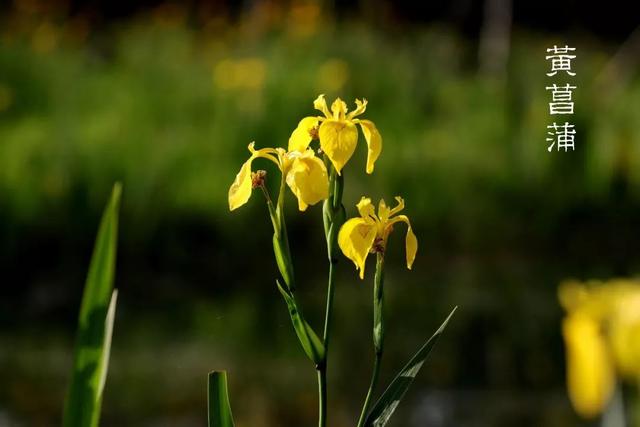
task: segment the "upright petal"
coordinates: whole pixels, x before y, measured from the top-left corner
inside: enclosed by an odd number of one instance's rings
[[[362,100],[356,99],[355,101],[356,105],[356,109],[348,113],[347,118],[351,119],[362,114],[366,111],[366,107],[368,102],[367,100],[363,98]]]
[[[563,322],[563,334],[566,347],[567,367],[567,382],[570,399],[577,413],[586,418],[593,418],[602,412],[612,393],[614,384],[614,374],[606,344],[600,332],[598,324],[589,317],[581,313],[575,313],[568,316]]]
[[[345,102],[339,98],[336,98],[332,104],[331,106],[331,110],[333,114],[333,118],[336,120],[344,120],[346,117],[347,110],[347,106]]]
[[[288,151],[290,152],[295,151],[304,152],[307,148],[312,139],[312,134],[313,130],[318,124],[318,117],[304,117],[299,123],[296,129],[292,133],[289,139],[288,146]]]
[[[342,169],[354,153],[357,144],[358,134],[357,130],[354,124],[348,121],[326,120],[320,126],[319,131],[320,145],[322,149],[327,155],[334,166],[339,175]]]
[[[396,196],[395,199],[397,203],[395,207],[391,209],[389,216],[391,217],[397,214],[403,210],[405,206],[405,203],[403,198],[399,196]]]
[[[406,215],[399,215],[394,217],[388,222],[387,227],[387,233],[391,231],[393,224],[400,222],[406,223],[408,228],[405,240],[406,260],[407,268],[411,269],[417,253],[418,244],[417,239],[415,235],[412,230],[410,222]]]
[[[314,156],[312,151],[308,150],[305,155],[295,158],[286,176],[286,182],[298,200],[299,210],[304,212],[308,205],[313,205],[328,197],[329,187],[328,176],[326,168],[323,162],[318,158]]]
[[[382,138],[374,123],[368,120],[358,120],[368,146],[366,173],[371,174],[374,169],[374,164],[381,152],[382,148]]]
[[[345,222],[341,228],[338,235],[338,243],[344,255],[348,258],[353,261],[356,267],[360,272],[360,278],[364,279],[364,274],[366,258],[374,242],[376,235],[376,226],[368,223],[362,218],[352,218]]]
[[[377,218],[375,214],[375,209],[370,198],[363,196],[356,206],[361,217],[367,221],[367,222],[371,222],[376,220]]]
[[[331,115],[327,106],[327,104],[323,93],[314,100],[314,108],[320,111],[324,114],[326,118],[331,118]]]
[[[232,211],[245,204],[250,198],[252,191],[251,166],[254,156],[252,155],[242,166],[229,189],[228,195],[229,209]]]
[[[391,210],[389,209],[384,200],[385,199],[381,199],[379,202],[378,207],[378,217],[381,222],[385,222],[389,219]]]

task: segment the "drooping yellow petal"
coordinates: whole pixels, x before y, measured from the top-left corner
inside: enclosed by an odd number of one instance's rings
[[[375,214],[375,209],[372,203],[371,199],[363,196],[356,206],[361,217],[370,223],[377,218]]]
[[[415,235],[412,230],[411,226],[409,224],[405,240],[406,252],[406,256],[407,268],[411,269],[417,253],[418,244],[417,239]]]
[[[331,115],[327,106],[327,104],[323,93],[314,100],[314,108],[320,111],[324,114],[326,118],[331,118]]]
[[[631,381],[640,381],[640,288],[636,288],[619,297],[616,307],[615,313],[609,323],[609,337],[613,354],[618,370],[623,377]]]
[[[365,262],[367,257],[376,237],[376,226],[367,222],[361,218],[352,218],[345,222],[341,228],[338,235],[338,243],[344,255],[353,261],[360,273],[360,278],[364,279]]]
[[[328,176],[326,167],[322,161],[314,155],[312,150],[307,150],[304,155],[294,158],[291,166],[286,176],[286,182],[298,200],[299,211],[305,211],[308,205],[313,205],[328,197],[329,187]]]
[[[615,359],[616,365],[622,377],[628,380],[637,382],[640,378],[640,323],[624,324],[618,324],[614,323],[611,327],[609,336],[612,350]]]
[[[319,131],[320,145],[323,151],[328,156],[335,168],[337,173],[340,174],[342,169],[354,153],[357,144],[358,134],[357,130],[354,124],[348,121],[326,120],[320,126]]]
[[[604,339],[600,332],[598,323],[582,313],[574,313],[565,318],[563,322],[563,334],[566,347],[567,367],[567,384],[570,399],[577,413],[585,418],[593,418],[602,412],[612,393],[614,385],[614,374],[612,365]]]
[[[368,146],[366,172],[370,175],[373,171],[375,162],[381,153],[382,147],[382,138],[374,123],[368,120],[358,120]]]
[[[304,152],[307,148],[312,139],[312,135],[311,133],[314,127],[318,125],[318,117],[306,117],[301,120],[296,128],[292,133],[289,139],[288,146],[288,151],[290,152],[295,151]]]
[[[229,189],[228,196],[229,207],[230,211],[234,210],[245,204],[250,198],[252,191],[251,166],[254,156],[252,155],[242,166]]]
[[[393,224],[400,222],[403,222],[407,224],[407,233],[405,239],[406,260],[407,268],[411,269],[417,253],[418,244],[417,239],[415,235],[412,230],[410,222],[406,215],[397,215],[390,220],[387,225],[387,234],[392,228]]]

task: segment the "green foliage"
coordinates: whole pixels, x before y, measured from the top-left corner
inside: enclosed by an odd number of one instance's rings
[[[234,423],[228,395],[227,374],[225,371],[212,371],[208,377],[208,427],[234,427]]]
[[[49,205],[64,207],[80,190],[108,188],[115,178],[127,182],[130,210],[144,226],[153,226],[156,216],[177,216],[184,212],[201,212],[226,222],[226,192],[241,162],[248,158],[247,144],[255,139],[257,147],[283,145],[300,117],[314,113],[310,100],[324,91],[329,99],[338,94],[351,103],[354,97],[366,95],[370,101],[367,115],[383,132],[384,152],[372,177],[363,177],[364,156],[356,156],[345,172],[352,183],[344,200],[358,199],[364,185],[374,185],[382,195],[401,191],[407,200],[415,200],[414,215],[421,222],[446,216],[466,225],[457,231],[465,237],[477,231],[488,217],[494,223],[510,224],[512,216],[502,204],[509,196],[525,193],[534,204],[537,197],[549,206],[562,208],[590,196],[603,195],[619,173],[628,177],[636,186],[640,185],[640,130],[632,124],[640,121],[640,86],[637,78],[612,84],[605,93],[593,83],[603,66],[603,51],[581,42],[576,119],[585,169],[568,176],[561,160],[545,151],[546,126],[549,122],[544,55],[545,44],[514,34],[507,80],[497,81],[463,66],[476,60],[465,56],[467,45],[453,34],[433,29],[418,29],[406,38],[346,24],[338,30],[322,29],[306,38],[294,38],[284,32],[272,32],[267,38],[232,30],[209,37],[187,28],[168,29],[134,24],[124,25],[105,41],[108,56],[90,44],[77,48],[61,47],[45,55],[16,40],[0,44],[0,83],[12,100],[0,116],[0,195],[6,215],[29,221]],[[226,63],[239,64],[256,77],[254,86],[228,85],[224,72]],[[90,192],[88,201],[95,210],[102,202]]]
[[[117,298],[117,290],[113,290],[116,256],[119,205],[121,193],[121,184],[115,184],[109,202],[105,209],[100,225],[86,282],[80,311],[72,376],[66,399],[63,424],[64,427],[96,427],[99,423],[102,397],[107,373]]]
[[[306,354],[313,363],[317,365],[322,363],[325,359],[325,349],[321,339],[317,335],[305,319],[299,306],[292,293],[289,289],[284,287],[277,280],[277,286],[284,299],[287,306],[292,323],[294,329],[301,345]]]
[[[457,306],[451,312],[438,329],[401,370],[387,388],[368,414],[364,424],[365,427],[384,427],[388,422],[406,392],[419,372],[427,357],[433,348],[456,310]]]

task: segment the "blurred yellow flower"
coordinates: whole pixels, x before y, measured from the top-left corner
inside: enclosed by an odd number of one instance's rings
[[[592,418],[600,414],[612,395],[615,380],[615,376],[607,345],[601,333],[599,324],[586,314],[582,313],[576,313],[564,319],[562,329],[566,347],[567,367],[567,382],[570,399],[578,414],[586,418]]]
[[[276,164],[280,170],[285,181],[298,200],[299,211],[304,211],[307,207],[327,198],[329,185],[326,167],[322,161],[316,157],[312,149],[300,150],[291,150],[287,151],[282,148],[266,148],[255,150],[253,141],[248,147],[251,154],[250,158],[243,164],[229,190],[228,197],[229,207],[231,212],[243,205],[249,200],[253,187],[251,165],[256,158],[265,158]]]
[[[263,88],[266,80],[267,71],[267,67],[263,59],[257,58],[252,58],[234,59],[228,58],[220,61],[215,65],[213,72],[213,77],[214,83],[219,89],[226,90],[250,90],[255,91]]]
[[[348,81],[349,77],[349,66],[344,60],[338,59],[329,59],[318,68],[316,81],[317,87],[325,89],[334,92],[340,91]]]
[[[33,50],[38,53],[48,53],[57,48],[59,40],[60,33],[58,28],[49,22],[44,22],[36,27],[31,37],[31,46]]]
[[[286,27],[290,34],[299,38],[305,38],[316,34],[318,29],[322,24],[321,20],[322,16],[320,6],[317,2],[311,1],[294,1],[289,11],[288,21]]]
[[[630,280],[618,279],[603,283],[591,282],[586,285],[573,281],[563,283],[559,288],[559,299],[567,314],[563,322],[563,333],[567,356],[567,380],[569,395],[575,410],[584,418],[592,418],[602,412],[612,394],[616,376],[637,383],[640,379],[640,282]]]
[[[407,269],[411,269],[417,252],[417,239],[412,230],[410,222],[406,215],[396,215],[404,209],[404,200],[400,197],[396,197],[397,206],[391,209],[386,204],[384,200],[380,200],[378,207],[378,214],[376,215],[375,210],[370,198],[363,197],[357,205],[360,217],[349,219],[341,228],[338,235],[338,243],[345,256],[353,261],[356,267],[360,272],[360,278],[364,279],[365,262],[369,253],[384,253],[389,235],[393,229],[393,225],[399,222],[407,223],[408,228],[405,240]]]
[[[359,124],[363,133],[368,146],[368,150],[366,172],[370,174],[374,169],[374,163],[379,156],[382,148],[382,139],[374,123],[368,120],[354,118],[365,112],[367,104],[367,99],[360,100],[356,99],[356,109],[348,113],[346,103],[338,98],[331,104],[331,113],[322,94],[314,102],[314,108],[322,112],[325,116],[307,117],[302,119],[290,137],[289,144],[301,148],[306,148],[317,133],[322,151],[326,154],[339,174],[354,152],[357,144],[358,136],[356,124]]]

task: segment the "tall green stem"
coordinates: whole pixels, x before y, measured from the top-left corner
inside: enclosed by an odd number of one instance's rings
[[[294,273],[283,208],[284,203],[285,181],[284,176],[281,180],[278,200],[275,207],[265,186],[260,185],[265,196],[274,230],[273,242],[276,261],[286,288],[279,288],[289,308],[290,315],[297,335],[303,348],[311,360],[315,363],[317,372],[319,396],[319,427],[326,427],[327,404],[326,355],[325,345],[329,337],[329,321],[332,308],[334,283],[335,243],[338,230],[344,220],[344,210],[341,203],[342,188],[341,186],[342,180],[337,180],[335,172],[332,172],[329,206],[325,201],[325,209],[328,209],[329,215],[325,215],[325,236],[327,240],[330,266],[327,304],[323,337],[321,342],[304,319],[302,312],[294,297],[295,287]],[[329,222],[330,227],[326,228]]]
[[[319,427],[326,427],[327,401],[327,394],[326,371],[326,364],[324,367],[317,370],[318,382],[319,406],[319,410],[318,423]]]
[[[373,325],[373,338],[375,354],[374,365],[369,387],[366,396],[357,426],[362,427],[371,404],[371,401],[378,379],[384,344],[384,332],[383,301],[384,291],[383,293],[384,275],[384,257],[383,253],[377,253],[377,259],[375,276],[374,280],[373,305],[374,318]]]
[[[335,267],[337,263],[336,248],[338,232],[344,221],[344,208],[342,204],[342,197],[344,181],[343,176],[337,174],[326,158],[325,161],[330,169],[329,198],[324,202],[323,209],[323,220],[327,245],[327,253],[329,265],[323,338],[323,342],[325,350],[325,358],[324,363],[318,365],[319,409],[319,427],[326,427],[327,389],[327,361],[330,337],[334,295],[335,291]]]
[[[330,185],[330,193],[328,199],[324,202],[323,211],[325,230],[325,236],[327,244],[327,252],[329,267],[327,291],[323,338],[325,349],[327,349],[330,336],[331,316],[332,312],[335,286],[335,267],[337,263],[336,248],[338,230],[344,221],[344,209],[342,205],[342,192],[344,180],[343,177],[337,174],[332,166],[329,187]]]

